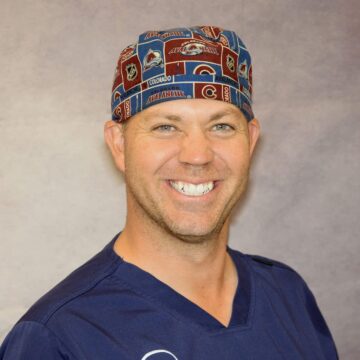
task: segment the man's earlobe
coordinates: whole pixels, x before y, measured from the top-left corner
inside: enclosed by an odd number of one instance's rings
[[[254,149],[260,134],[260,126],[259,121],[255,118],[248,123],[249,140],[250,152],[250,156],[252,156]]]
[[[115,163],[118,169],[123,172],[125,171],[124,150],[125,150],[124,143],[124,136],[123,129],[122,125],[111,120],[105,122],[104,127],[104,135],[105,141],[111,153]]]

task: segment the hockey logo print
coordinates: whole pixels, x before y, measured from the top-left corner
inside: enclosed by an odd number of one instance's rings
[[[175,40],[170,40],[165,43],[165,50],[166,62],[169,63],[179,61],[203,61],[215,63],[220,63],[221,50],[220,47],[201,40],[190,40],[184,41],[184,39],[173,39]]]
[[[191,56],[198,55],[202,53],[203,53],[205,45],[198,43],[189,43],[184,46],[181,51],[180,51],[182,55]]]
[[[229,69],[231,72],[235,72],[236,69],[234,57],[233,57],[229,54],[227,54],[226,57],[226,64]]]
[[[125,69],[126,69],[127,76],[127,80],[129,81],[133,81],[136,77],[138,72],[135,64],[133,63],[126,65]]]
[[[112,104],[113,120],[123,121],[148,107],[167,100],[197,98],[219,100],[231,103],[243,110],[246,117],[249,121],[254,117],[251,111],[252,80],[251,67],[251,59],[247,50],[242,42],[235,33],[212,26],[199,26],[201,27],[172,29],[164,31],[149,31],[139,36],[138,42],[127,47],[121,52],[113,85]]]
[[[149,49],[149,50],[144,58],[143,64],[144,70],[145,71],[155,66],[160,66],[163,62],[161,54],[161,52],[156,50]]]

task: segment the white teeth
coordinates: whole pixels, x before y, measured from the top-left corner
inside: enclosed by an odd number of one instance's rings
[[[214,182],[210,182],[199,184],[197,184],[187,183],[179,181],[170,181],[171,186],[177,191],[189,196],[201,196],[211,191],[214,187]]]

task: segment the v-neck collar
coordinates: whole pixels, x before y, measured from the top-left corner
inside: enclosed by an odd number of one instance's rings
[[[225,326],[210,314],[203,309],[151,274],[131,263],[124,261],[120,256],[116,254],[113,248],[115,242],[119,234],[103,249],[114,261],[117,257],[118,269],[113,273],[117,278],[139,295],[149,300],[158,304],[159,308],[171,313],[175,317],[192,323],[212,332],[215,331],[228,330],[241,327],[248,327],[252,305],[253,291],[253,284],[251,272],[248,264],[243,254],[228,247],[227,250],[233,261],[236,267],[238,278],[238,283],[233,302],[232,313],[228,326]]]

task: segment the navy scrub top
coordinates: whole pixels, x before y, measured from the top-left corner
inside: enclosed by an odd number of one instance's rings
[[[246,255],[228,248],[229,253],[236,266],[239,279],[230,323],[227,328],[205,311],[150,274],[136,266],[125,261],[114,252],[113,247],[117,236],[99,253],[71,274],[34,304],[9,333],[0,349],[0,360],[51,360],[55,359],[78,360],[190,360],[301,359],[322,359],[330,360],[338,358],[333,339],[311,292],[302,278],[293,270],[284,264],[256,256]]]

